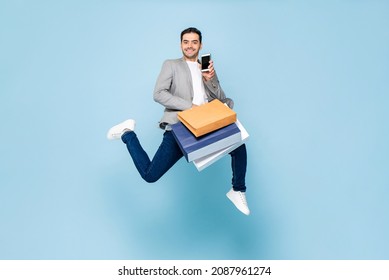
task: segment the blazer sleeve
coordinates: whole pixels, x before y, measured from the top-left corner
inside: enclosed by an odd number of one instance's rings
[[[157,80],[155,87],[153,96],[154,100],[162,105],[167,109],[174,110],[180,110],[178,111],[185,110],[191,108],[192,104],[189,100],[183,98],[173,93],[172,87],[174,83],[173,79],[174,75],[173,66],[171,61],[168,60],[163,63],[162,68]]]
[[[212,80],[206,81],[204,83],[208,91],[208,93],[210,97],[210,101],[214,99],[217,99],[224,103],[225,103],[231,108],[233,108],[234,104],[233,100],[231,98],[227,98],[222,88],[221,87],[217,76],[215,72],[215,76],[211,79]]]

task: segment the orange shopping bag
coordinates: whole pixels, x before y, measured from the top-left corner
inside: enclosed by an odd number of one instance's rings
[[[178,113],[178,119],[197,137],[201,136],[226,126],[233,123],[237,121],[237,116],[235,112],[227,106],[220,101],[216,99],[197,107],[192,108]]]

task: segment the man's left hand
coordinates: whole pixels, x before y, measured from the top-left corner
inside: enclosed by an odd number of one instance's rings
[[[209,71],[205,72],[202,72],[202,75],[205,80],[205,81],[209,81],[210,80],[215,76],[215,72],[213,64],[213,61],[211,60],[209,65],[208,67]]]

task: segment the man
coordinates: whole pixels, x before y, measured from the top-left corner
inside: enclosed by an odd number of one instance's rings
[[[191,27],[181,32],[181,48],[183,55],[181,59],[167,60],[163,63],[162,69],[157,80],[154,92],[154,100],[164,106],[164,113],[160,122],[160,127],[165,130],[162,142],[151,162],[146,152],[143,149],[134,131],[135,127],[135,121],[131,119],[125,121],[111,128],[108,132],[107,136],[109,140],[120,139],[125,143],[134,163],[142,178],[147,182],[155,182],[169,170],[183,155],[171,131],[171,125],[178,122],[177,112],[198,106],[214,99],[218,99],[232,107],[233,103],[231,99],[226,98],[225,94],[220,85],[212,61],[210,63],[208,72],[201,72],[198,60],[199,52],[202,47],[202,34],[198,29]],[[246,147],[244,144],[230,153],[232,162],[232,188],[226,195],[242,213],[249,215],[250,211],[247,204],[245,193],[246,189],[245,182],[245,178],[247,162],[247,156]]]

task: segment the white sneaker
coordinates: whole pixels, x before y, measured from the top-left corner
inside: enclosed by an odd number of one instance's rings
[[[233,203],[237,208],[240,211],[246,215],[249,215],[250,213],[246,199],[246,197],[245,192],[235,191],[232,188],[226,195]]]
[[[129,119],[121,123],[110,128],[107,134],[107,138],[110,140],[120,139],[124,132],[130,131],[134,131],[135,127],[135,122],[133,119]]]

